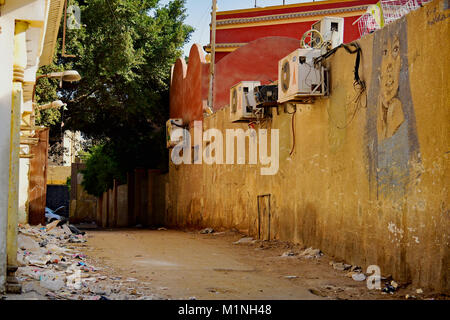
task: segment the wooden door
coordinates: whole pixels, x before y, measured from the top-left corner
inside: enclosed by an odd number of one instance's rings
[[[31,147],[31,154],[35,155],[30,160],[29,183],[28,195],[29,207],[29,224],[34,225],[45,224],[45,210],[46,204],[47,182],[48,153],[49,139],[49,129],[45,128],[36,132],[36,137],[39,138],[39,142]]]

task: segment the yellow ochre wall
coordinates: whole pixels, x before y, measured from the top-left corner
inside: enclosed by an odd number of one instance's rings
[[[362,50],[360,76],[367,84],[367,94],[363,96],[362,104],[352,119],[356,105],[352,102],[356,94],[353,87],[355,56],[340,50],[327,61],[331,72],[331,94],[329,98],[317,99],[314,104],[297,105],[295,117],[295,152],[289,156],[292,143],[291,116],[279,107],[279,115],[274,109],[273,120],[261,126],[280,130],[280,169],[276,176],[260,176],[260,165],[175,165],[171,162],[168,179],[162,179],[166,189],[166,224],[174,226],[199,226],[221,228],[235,227],[252,235],[257,236],[257,195],[271,194],[271,226],[272,238],[292,241],[319,248],[327,254],[359,266],[380,265],[383,275],[392,274],[396,280],[449,293],[449,192],[450,122],[449,101],[450,83],[449,75],[449,10],[445,7],[446,1],[434,1],[381,30],[359,40]],[[203,129],[216,128],[222,130],[224,137],[226,128],[247,128],[247,124],[230,124],[229,109],[225,108],[204,120]],[[380,116],[383,106],[390,106],[394,116],[385,120]],[[391,79],[399,92],[391,97],[385,88]],[[392,134],[393,127],[399,128]]]
[[[68,178],[71,177],[71,167],[69,166],[50,166],[48,167],[47,178],[47,184],[50,185],[66,185],[67,181]]]

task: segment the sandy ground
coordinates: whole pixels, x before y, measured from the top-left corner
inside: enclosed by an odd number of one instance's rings
[[[200,235],[199,231],[149,230],[135,228],[115,230],[87,230],[86,243],[70,243],[68,248],[83,255],[81,262],[89,267],[82,274],[83,286],[76,290],[64,288],[50,292],[42,283],[27,276],[21,280],[23,293],[19,295],[7,295],[0,299],[15,300],[38,300],[45,299],[68,300],[97,300],[102,299],[125,300],[176,299],[267,300],[358,299],[405,299],[407,294],[412,299],[448,299],[448,297],[430,292],[417,293],[412,285],[406,286],[401,284],[393,294],[382,293],[381,290],[368,290],[366,281],[354,281],[348,271],[341,271],[334,269],[331,262],[339,262],[326,255],[307,258],[301,256],[305,248],[287,242],[271,241],[252,241],[240,244],[232,244],[246,235],[233,231]],[[381,285],[384,286],[388,280],[384,280]],[[294,256],[284,256],[288,252]],[[56,264],[47,268],[57,268]]]
[[[128,290],[136,291],[140,295],[155,294],[161,298],[176,299],[360,299],[403,299],[407,293],[414,294],[413,289],[401,289],[393,295],[383,294],[376,290],[368,290],[365,281],[357,282],[347,276],[348,271],[337,271],[328,263],[332,260],[325,255],[318,259],[302,259],[297,256],[291,257],[280,257],[288,250],[300,253],[302,248],[288,243],[278,242],[259,242],[236,245],[232,243],[241,238],[240,234],[233,232],[203,235],[195,232],[145,230],[133,229],[128,230],[88,231],[88,242],[85,251],[92,263],[98,266],[104,266],[108,276],[122,281],[130,277],[138,281],[130,282]]]

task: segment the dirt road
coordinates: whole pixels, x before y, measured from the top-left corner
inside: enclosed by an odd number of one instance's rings
[[[330,260],[327,256],[316,259],[301,259],[297,256],[289,257],[281,257],[287,250],[300,252],[300,248],[287,243],[273,242],[258,242],[236,245],[232,243],[243,236],[233,232],[202,235],[197,232],[134,230],[88,231],[88,245],[85,249],[88,256],[95,265],[107,266],[108,275],[120,279],[132,278],[138,280],[130,284],[129,290],[135,290],[143,295],[151,293],[170,299],[352,299],[373,299],[388,298],[377,292],[367,290],[365,282],[357,282],[346,276],[346,272],[335,271],[329,264]]]

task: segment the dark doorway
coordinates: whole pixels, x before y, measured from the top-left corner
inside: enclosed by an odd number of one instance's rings
[[[64,210],[58,211],[58,214],[69,218],[69,191],[67,186],[63,185],[47,185],[46,207],[51,208],[49,209],[55,210],[61,206],[65,206]]]

